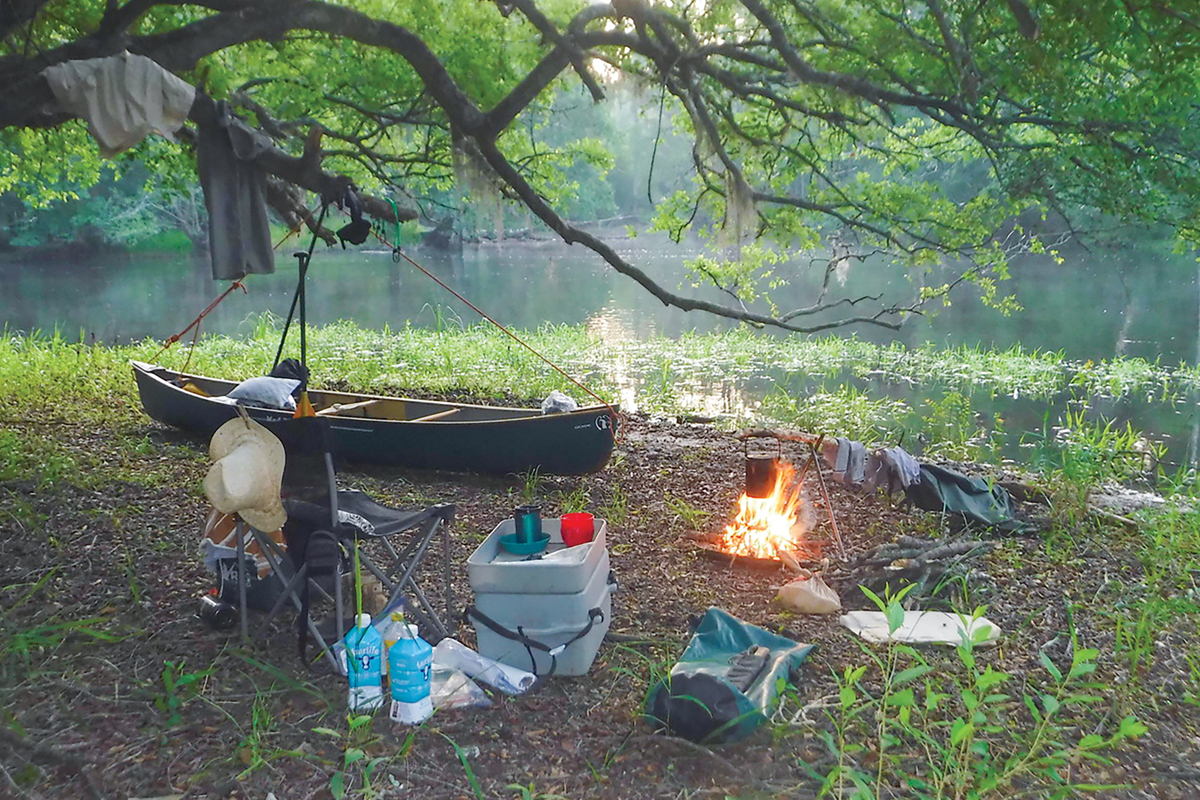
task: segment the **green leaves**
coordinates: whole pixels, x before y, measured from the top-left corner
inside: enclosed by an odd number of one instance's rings
[[[0,39],[8,86],[0,89],[0,105],[18,110],[13,123],[58,125],[49,134],[7,129],[0,161],[0,187],[40,204],[84,195],[104,170],[79,123],[60,124],[19,105],[35,101],[17,96],[48,60],[104,50],[121,37],[135,37],[141,50],[159,54],[184,44],[183,76],[269,125],[284,152],[298,156],[309,129],[324,129],[324,167],[377,192],[400,190],[465,226],[527,225],[526,211],[561,231],[564,218],[647,212],[678,241],[690,229],[715,246],[692,264],[695,282],[719,287],[730,300],[717,314],[811,331],[861,318],[890,325],[972,283],[984,304],[1010,314],[1018,303],[998,290],[1013,255],[1044,250],[1046,245],[1012,221],[1026,215],[1099,214],[1172,226],[1182,241],[1200,242],[1192,199],[1200,193],[1200,132],[1194,122],[1200,30],[1161,4],[1137,9],[1113,2],[1066,10],[1051,4],[1015,16],[1004,4],[944,3],[897,12],[904,4],[760,2],[647,4],[650,24],[625,24],[615,13],[574,0],[539,0],[529,15],[496,3],[434,0],[418,3],[277,3],[270,19],[188,6],[152,6],[120,31],[98,31],[105,12],[96,3],[58,3]],[[887,282],[879,294],[845,284],[850,267],[870,258],[873,266],[914,280]],[[815,287],[811,307],[780,309],[771,292],[803,276]],[[486,150],[492,162],[471,185],[455,185],[462,165]],[[631,146],[621,127],[655,127],[653,147]],[[181,171],[144,149],[141,160],[165,178]],[[808,257],[785,272],[772,253],[803,252]],[[648,176],[647,156],[672,162],[670,175]],[[619,271],[628,267],[604,247],[580,237]],[[693,299],[657,288],[680,307],[695,306]],[[759,238],[772,246],[758,252],[745,248]],[[824,311],[832,322],[805,320]]]
[[[406,758],[412,747],[412,740],[417,729],[412,729],[398,753],[371,757],[368,750],[379,741],[372,729],[376,717],[370,714],[358,714],[348,713],[346,717],[347,728],[344,732],[327,727],[319,726],[312,728],[312,732],[333,739],[342,751],[341,762],[329,777],[329,793],[337,800],[350,795],[356,781],[362,797],[374,797],[373,781],[375,773],[380,767],[390,763],[393,758]],[[388,775],[389,779],[395,784],[395,777]]]
[[[1044,668],[1049,672],[1056,682],[1062,682],[1062,673],[1052,661],[1044,650],[1039,651],[1039,659]]]
[[[185,704],[198,694],[202,682],[206,681],[216,668],[215,664],[201,671],[193,672],[184,671],[185,661],[176,662],[168,660],[164,662],[160,677],[162,688],[154,694],[153,705],[165,718],[165,725],[168,729],[176,727],[182,723],[182,710]]]
[[[998,690],[1013,679],[993,661],[996,650],[977,650],[974,642],[955,649],[956,658],[932,662],[919,650],[908,645],[887,644],[880,653],[864,648],[873,666],[846,667],[839,677],[839,703],[828,711],[834,732],[821,737],[837,761],[823,772],[805,764],[805,769],[822,781],[821,796],[876,798],[903,784],[918,797],[947,797],[995,800],[1019,794],[1065,798],[1089,786],[1072,782],[1071,766],[1083,760],[1105,761],[1121,743],[1146,733],[1147,727],[1131,715],[1122,720],[1115,731],[1080,733],[1097,722],[1085,709],[1106,697],[1107,687],[1086,683],[1100,653],[1083,647],[1074,651],[1071,668],[1064,673],[1044,652],[1039,656],[1049,682],[1034,690],[1042,678],[1022,674],[1021,687],[1031,687],[1016,697]],[[863,593],[886,613],[899,606],[898,596]],[[863,753],[873,754],[873,770],[865,771],[856,766]]]
[[[907,668],[899,672],[894,677],[892,682],[896,685],[903,685],[918,678],[926,675],[933,670],[933,667],[927,664],[922,664]]]

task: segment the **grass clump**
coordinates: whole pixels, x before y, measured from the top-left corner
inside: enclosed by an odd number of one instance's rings
[[[1131,402],[1171,403],[1200,386],[1194,368],[1174,369],[1132,358],[1074,364],[1058,353],[962,348],[883,346],[837,337],[767,336],[744,330],[610,343],[590,334],[584,326],[548,325],[516,334],[533,349],[602,398],[650,413],[710,415],[731,427],[748,424],[794,427],[881,443],[912,442],[918,434],[930,452],[957,458],[1009,455],[1024,432],[1008,419],[1007,406],[1033,402],[1062,419],[1076,398],[1106,397]],[[535,404],[556,388],[586,404],[596,400],[512,337],[484,323],[439,322],[432,330],[411,325],[371,332],[346,321],[309,329],[308,361],[317,386],[386,394],[457,394],[484,400]],[[0,335],[0,379],[9,389],[0,410],[39,408],[38,416],[137,421],[142,419],[126,361],[138,358],[221,378],[240,379],[269,372],[278,348],[282,322],[268,314],[259,317],[246,337],[207,336],[167,351],[151,340],[119,348],[74,343],[60,333],[24,335]],[[298,356],[298,335],[293,330],[282,356]]]
[[[903,401],[877,395],[849,385],[830,390],[814,392],[805,396],[798,396],[778,389],[767,396],[758,410],[759,421],[766,426],[774,420],[781,420],[798,429],[839,435],[868,443],[897,438],[909,424],[913,413],[911,407]]]

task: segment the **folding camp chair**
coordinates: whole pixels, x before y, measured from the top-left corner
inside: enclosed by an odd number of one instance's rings
[[[444,594],[444,612],[449,619],[455,606],[450,579],[450,527],[455,513],[454,504],[440,504],[417,510],[400,510],[384,506],[360,491],[338,489],[328,420],[308,417],[267,425],[283,444],[286,456],[283,480],[283,503],[289,517],[284,529],[288,550],[285,554],[267,534],[251,529],[255,541],[284,587],[264,623],[266,629],[289,603],[300,616],[302,655],[306,637],[316,642],[324,656],[337,668],[331,645],[342,638],[349,618],[342,587],[342,576],[353,573],[355,548],[362,570],[375,576],[389,594],[384,608],[402,607],[408,618],[420,625],[424,637],[433,643],[452,634],[417,580],[435,539],[441,538],[441,578]],[[314,598],[333,604],[332,627],[318,625],[308,614]],[[246,627],[243,596],[243,634]],[[237,536],[240,550],[244,542]]]

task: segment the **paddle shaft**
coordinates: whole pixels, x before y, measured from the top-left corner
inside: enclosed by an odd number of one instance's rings
[[[323,202],[317,222],[313,230],[308,250],[293,254],[299,261],[299,279],[292,300],[289,312],[273,364],[272,371],[277,367],[281,358],[290,327],[298,306],[300,314],[301,362],[306,368],[306,317],[305,286],[307,273],[317,236],[327,212],[328,202]]]

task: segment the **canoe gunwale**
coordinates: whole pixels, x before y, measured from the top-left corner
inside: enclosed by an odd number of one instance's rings
[[[457,415],[428,420],[330,414],[321,416],[329,421],[337,457],[352,462],[491,474],[514,474],[536,469],[544,474],[579,475],[600,471],[609,460],[615,443],[616,406],[597,405],[557,414],[543,414],[537,409],[462,404],[444,401],[338,392],[333,394],[345,402],[377,399],[394,402],[419,404],[424,415],[431,409],[464,409],[473,414],[503,412],[509,415],[478,419],[456,419]],[[172,427],[208,436],[237,413],[234,402],[191,392],[170,381],[177,378],[232,389],[236,382],[185,373],[136,361],[132,364],[142,405],[149,417]],[[270,427],[292,419],[290,411],[244,405],[251,418]],[[310,390],[310,396],[323,394],[318,390]]]
[[[326,413],[319,415],[327,419],[362,420],[381,423],[401,423],[415,425],[469,425],[520,422],[543,417],[540,409],[506,406],[495,406],[428,399],[315,389],[309,389],[310,401],[313,395],[322,398],[333,396],[348,398],[351,402],[370,401],[381,401],[425,404],[439,407],[494,413],[498,411],[507,412],[513,416],[474,420],[434,419],[430,420],[414,419],[399,419],[392,417],[375,417]],[[239,382],[225,379],[180,372],[168,368],[132,360],[135,373],[139,372],[160,383],[164,387],[187,396],[213,401],[225,405],[233,405],[223,400],[215,400],[222,395],[203,396],[191,393],[163,378],[160,372],[178,378],[209,383],[227,384],[231,391]],[[564,412],[556,416],[590,416],[598,412],[617,411],[617,406],[597,405],[582,406],[571,412]],[[247,408],[253,413],[262,412],[291,416],[289,411],[256,406]]]

